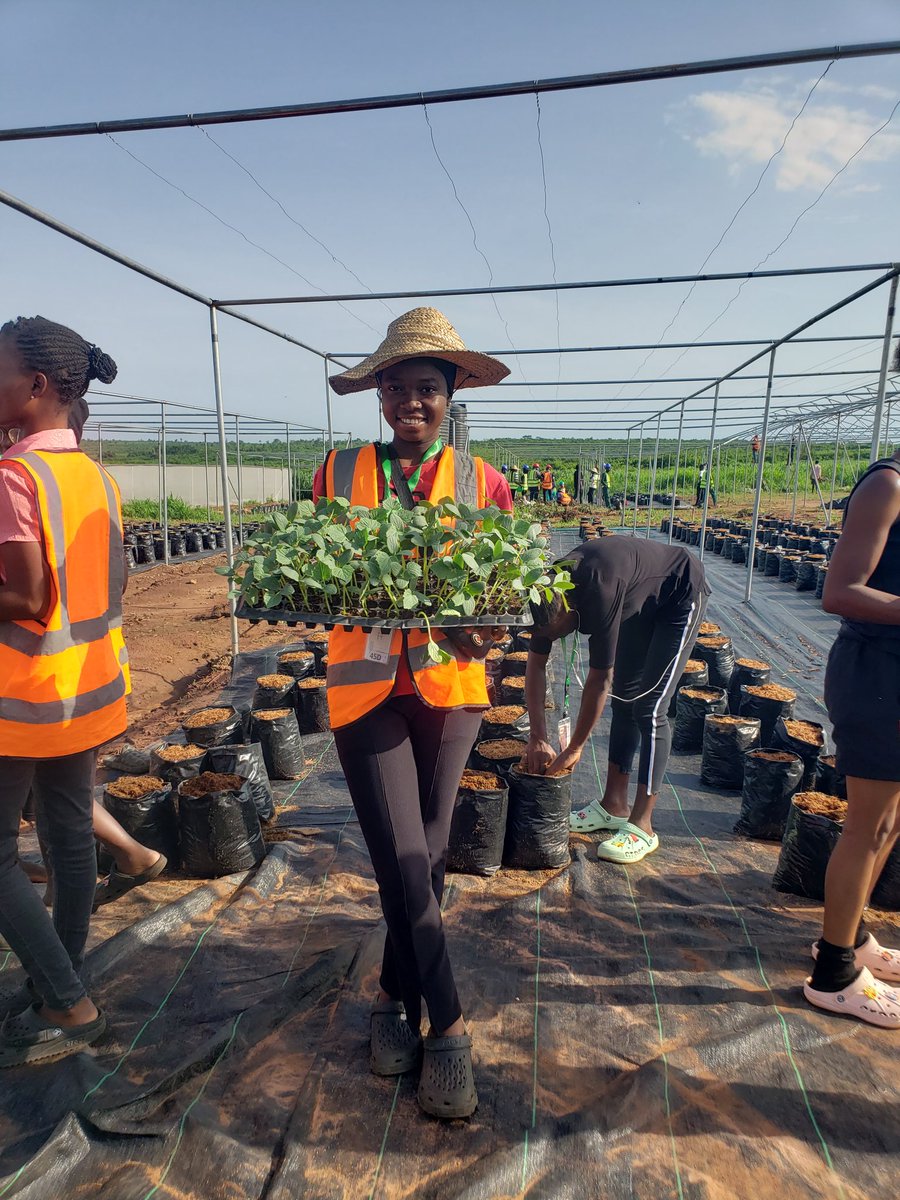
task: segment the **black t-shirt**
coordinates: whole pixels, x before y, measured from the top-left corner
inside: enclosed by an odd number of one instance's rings
[[[698,558],[683,547],[625,536],[612,536],[598,539],[576,548],[559,561],[574,563],[571,572],[575,590],[566,594],[569,602],[579,613],[579,631],[589,637],[589,661],[591,667],[602,669],[614,666],[620,623],[638,613],[675,619],[687,614],[698,596],[709,591],[703,567]],[[541,654],[550,653],[551,642],[536,636],[531,641],[532,650]]]

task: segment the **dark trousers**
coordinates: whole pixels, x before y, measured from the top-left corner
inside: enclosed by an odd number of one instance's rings
[[[93,789],[96,755],[95,749],[74,755],[51,759],[0,758],[0,931],[33,981],[36,991],[52,1009],[68,1010],[87,994],[80,978],[97,880],[97,864],[92,818]],[[18,838],[21,813],[32,788],[42,837],[50,850],[53,872],[53,919],[18,861]]]
[[[603,505],[607,508],[611,507],[609,488],[606,484],[602,484],[602,493]]]
[[[587,493],[587,502],[589,506],[593,506],[595,501],[596,493],[596,488],[592,487],[589,487]]]
[[[388,929],[380,985],[389,996],[403,1000],[411,1028],[419,1029],[424,997],[433,1029],[442,1033],[462,1015],[448,954],[440,913],[450,826],[461,775],[479,728],[481,711],[431,709],[414,695],[396,696],[357,722],[335,732],[336,745],[352,799],[371,858]]]
[[[551,499],[552,489],[544,488],[542,492],[543,500],[544,503],[550,503]]]
[[[646,618],[639,612],[620,625],[614,670],[611,731],[609,741],[609,761],[626,774],[631,772],[635,755],[640,746],[638,782],[647,786],[649,795],[658,794],[668,762],[672,740],[668,708],[693,647],[708,599],[701,594],[686,608],[670,613],[657,613]]]

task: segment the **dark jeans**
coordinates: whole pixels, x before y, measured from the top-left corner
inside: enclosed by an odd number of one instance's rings
[[[590,486],[587,491],[587,502],[589,506],[593,506],[595,501],[596,493],[596,488]]]
[[[75,755],[51,759],[0,758],[0,931],[33,981],[36,991],[52,1009],[68,1010],[87,994],[80,977],[97,879],[97,864],[92,818],[93,791],[96,751],[90,750]],[[42,835],[50,849],[53,871],[53,919],[18,862],[18,841],[20,817],[32,787]]]
[[[352,725],[335,731],[336,745],[352,799],[371,858],[388,929],[380,985],[392,998],[403,999],[410,1027],[419,1029],[424,996],[433,1029],[442,1033],[462,1015],[448,954],[440,913],[450,826],[461,775],[479,728],[481,711],[430,709],[414,695],[396,696]]]
[[[693,647],[708,599],[701,594],[687,610],[644,617],[638,612],[620,625],[614,670],[611,726],[609,741],[609,761],[626,774],[632,770],[635,754],[640,746],[638,782],[647,786],[649,795],[658,794],[668,762],[672,740],[668,708]]]
[[[551,497],[552,489],[548,489],[544,488],[542,492],[542,496],[544,504],[549,504],[551,501]]]
[[[602,490],[602,494],[603,504],[607,509],[611,507],[609,488],[605,485],[603,485]]]

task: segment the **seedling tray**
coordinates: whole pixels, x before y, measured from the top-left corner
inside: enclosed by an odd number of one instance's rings
[[[325,627],[362,628],[365,633],[373,629],[395,630],[434,629],[455,627],[512,626],[528,626],[534,624],[530,612],[514,614],[490,614],[477,616],[443,617],[429,618],[428,623],[421,617],[387,618],[358,617],[300,610],[270,609],[252,608],[241,601],[236,606],[236,616],[253,624],[266,623],[273,626],[282,623],[292,626],[299,624],[317,624]]]

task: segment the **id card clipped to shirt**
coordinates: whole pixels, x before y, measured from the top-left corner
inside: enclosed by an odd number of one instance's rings
[[[392,630],[372,629],[367,636],[364,660],[384,665],[388,663],[390,656],[390,651],[392,636]]]

